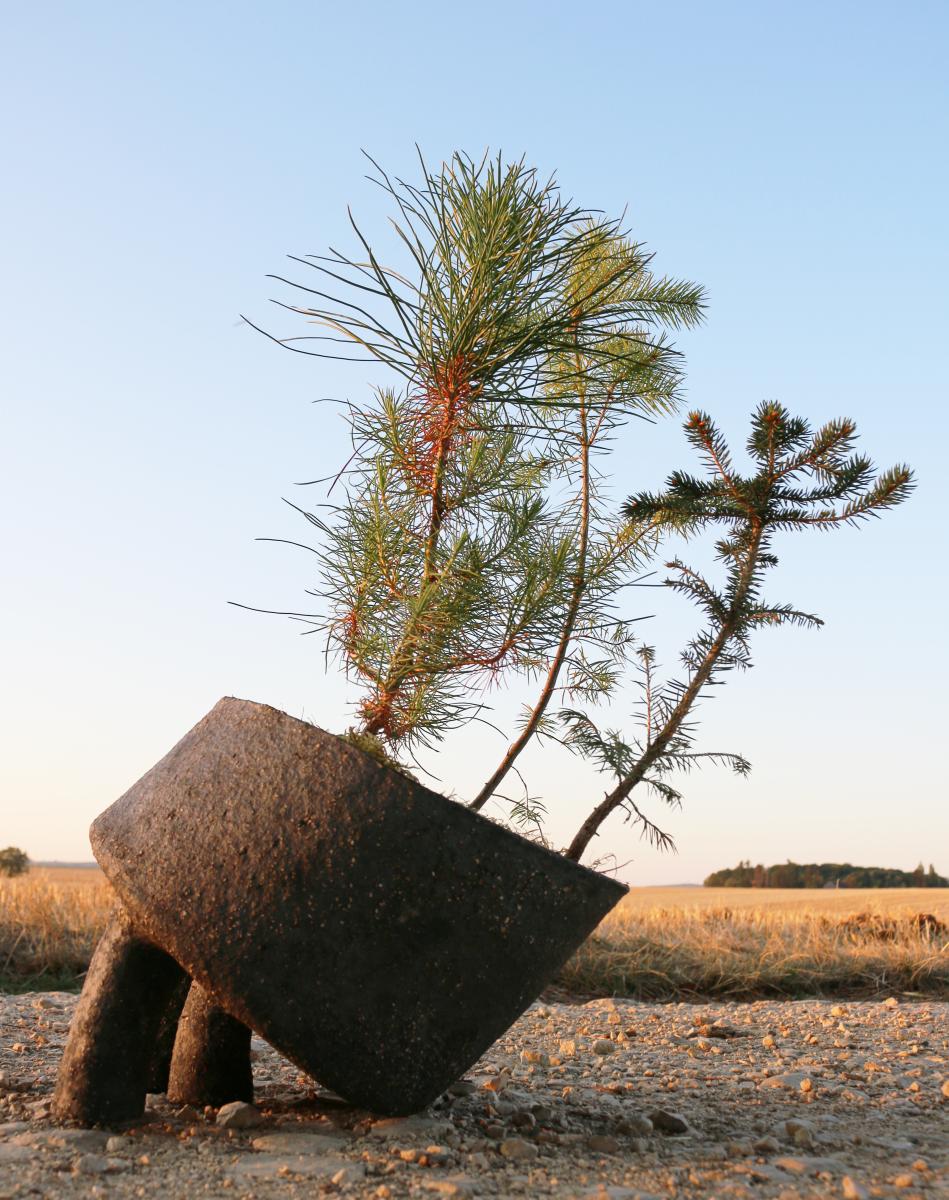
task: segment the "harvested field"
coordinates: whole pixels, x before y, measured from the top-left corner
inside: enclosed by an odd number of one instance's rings
[[[628,995],[643,999],[666,1000],[710,996],[746,999],[786,996],[883,996],[893,992],[949,998],[949,889],[844,889],[836,891],[798,889],[654,888],[633,890],[609,916],[564,969],[559,983],[571,994]]]
[[[627,995],[643,999],[667,1000],[715,997],[735,999],[817,996],[885,996],[893,992],[949,998],[949,889],[832,889],[635,888],[565,968],[557,986],[568,995]],[[76,989],[111,908],[111,890],[98,868],[33,868],[26,876],[0,880],[0,990]]]
[[[113,901],[111,889],[99,868],[34,868],[23,876],[0,879],[0,990],[15,991],[57,987],[70,989],[79,987],[95,945],[107,921]]]

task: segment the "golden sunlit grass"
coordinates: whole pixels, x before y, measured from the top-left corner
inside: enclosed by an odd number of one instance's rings
[[[660,888],[633,890],[564,968],[558,983],[568,991],[631,995],[646,999],[677,999],[703,995],[739,999],[771,996],[878,995],[897,991],[949,997],[949,889],[846,889],[831,891],[802,889]]]
[[[622,994],[660,1000],[713,996],[734,999],[773,996],[867,996],[906,992],[949,998],[949,889],[842,889],[838,891],[678,888],[638,888],[631,892],[561,972],[558,986],[576,994]],[[113,897],[109,886],[98,869],[34,868],[24,877],[0,880],[0,990],[78,987],[97,939],[108,918]]]
[[[0,878],[0,989],[15,990],[78,986],[99,936],[106,924],[112,904],[112,891],[99,869],[33,867],[27,874],[12,878]]]

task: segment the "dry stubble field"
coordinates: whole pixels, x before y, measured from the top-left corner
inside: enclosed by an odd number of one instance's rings
[[[626,995],[642,999],[667,1000],[712,997],[739,999],[815,996],[880,996],[895,993],[949,999],[949,889],[843,889],[839,890],[699,888],[637,888],[624,900],[562,971],[557,989],[570,995]],[[111,906],[111,891],[98,868],[34,868],[24,877],[0,880],[0,991],[77,988]]]

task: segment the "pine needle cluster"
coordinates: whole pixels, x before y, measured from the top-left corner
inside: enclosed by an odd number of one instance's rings
[[[383,740],[392,751],[435,742],[479,711],[481,692],[513,674],[547,676],[546,695],[478,806],[490,796],[541,719],[563,665],[569,666],[571,690],[588,695],[612,685],[609,657],[625,646],[625,633],[604,616],[619,576],[636,551],[619,521],[596,512],[589,462],[576,463],[626,415],[674,408],[682,370],[662,328],[694,323],[702,316],[703,296],[695,285],[652,276],[647,252],[624,236],[620,226],[564,200],[553,181],[542,182],[526,164],[456,156],[435,173],[423,166],[423,186],[392,179],[378,168],[375,179],[397,206],[393,228],[412,269],[409,274],[385,267],[354,221],[361,258],[337,252],[295,260],[313,268],[326,286],[290,285],[316,301],[292,307],[324,331],[286,343],[305,353],[378,361],[402,379],[399,387],[378,390],[370,404],[348,408],[353,453],[344,474],[345,499],[328,513],[303,513],[320,532],[320,614],[292,614],[326,633],[328,648],[363,691],[358,710],[360,732]],[[579,488],[569,504],[553,502],[552,489],[566,478]],[[590,646],[605,647],[606,656],[590,657]]]

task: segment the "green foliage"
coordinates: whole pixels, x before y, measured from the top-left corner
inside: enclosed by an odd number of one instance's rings
[[[651,276],[648,255],[612,222],[588,216],[523,164],[457,155],[436,174],[424,167],[420,188],[381,174],[377,180],[398,207],[394,227],[411,267],[407,273],[385,266],[354,224],[364,256],[358,260],[339,253],[302,260],[347,297],[292,284],[326,302],[314,307],[291,306],[328,331],[307,340],[322,344],[302,352],[374,358],[402,378],[400,387],[377,390],[372,404],[348,408],[353,453],[345,472],[344,499],[329,512],[303,514],[320,531],[318,595],[324,612],[290,614],[326,635],[328,649],[364,691],[359,706],[360,729],[394,749],[435,742],[480,711],[479,693],[514,673],[549,676],[567,661],[570,691],[587,697],[610,691],[628,636],[607,614],[621,576],[638,553],[624,523],[592,511],[589,484],[583,483],[583,516],[574,503],[553,502],[553,492],[572,480],[576,448],[575,422],[596,425],[582,452],[627,414],[673,407],[681,374],[659,326],[693,324],[702,314],[702,293],[693,285]],[[524,800],[514,816],[532,821],[536,808]]]
[[[485,692],[519,674],[540,685],[499,765],[470,804],[477,809],[494,796],[508,801],[515,821],[541,839],[544,808],[527,790],[516,800],[498,790],[531,738],[554,737],[613,778],[613,788],[587,817],[566,853],[578,860],[611,812],[621,809],[660,847],[672,842],[632,799],[640,784],[667,805],[681,802],[675,776],[711,760],[744,774],[750,766],[739,754],[696,751],[691,712],[706,688],[751,665],[750,637],[760,626],[820,626],[819,617],[763,595],[776,533],[854,525],[902,501],[912,488],[911,472],[901,465],[876,476],[870,461],[854,452],[854,422],[835,420],[816,431],[775,403],[760,405],[747,444],[754,471],[741,475],[719,430],[705,413],[692,412],[685,433],[707,468],[704,478],[674,471],[660,494],[639,493],[618,514],[606,498],[601,460],[624,423],[675,411],[681,392],[682,363],[667,334],[702,320],[705,296],[695,284],[653,276],[650,255],[615,222],[575,206],[525,164],[457,155],[433,173],[422,161],[420,184],[390,178],[377,166],[375,180],[394,205],[393,231],[400,262],[385,262],[353,220],[358,251],[292,259],[314,272],[308,284],[277,276],[301,301],[281,306],[306,317],[320,332],[281,341],[298,353],[377,364],[389,377],[367,402],[346,407],[353,452],[337,479],[343,496],[315,512],[298,509],[318,533],[317,612],[287,614],[326,636],[326,649],[359,687],[358,728],[348,736],[382,761],[439,741],[452,729],[481,715]],[[668,587],[697,605],[704,622],[682,653],[683,678],[660,678],[652,648],[639,644],[616,602],[669,531],[693,538],[712,527],[724,579],[714,581],[677,558],[669,563]],[[632,668],[640,693],[637,735],[599,727],[584,707],[613,699]]]
[[[470,806],[478,810],[495,794],[531,738],[551,731],[547,712],[555,697],[596,703],[607,698],[620,683],[635,641],[631,624],[618,619],[616,601],[657,546],[653,531],[643,525],[635,529],[609,508],[602,494],[598,458],[607,452],[616,434],[631,416],[648,417],[673,411],[678,406],[681,371],[678,354],[667,344],[662,326],[680,327],[698,324],[704,312],[704,296],[694,284],[655,278],[649,270],[651,259],[641,245],[620,234],[614,226],[588,224],[589,239],[577,255],[559,303],[573,318],[566,347],[553,354],[543,404],[534,427],[535,439],[550,443],[545,458],[556,466],[553,473],[565,496],[542,534],[557,540],[559,572],[570,581],[566,602],[557,612],[558,633],[536,666],[542,684],[535,702],[526,708],[521,729]],[[589,295],[598,295],[604,320],[596,322],[581,319]]]
[[[704,758],[723,761],[743,775],[750,766],[740,755],[696,754],[692,749],[694,730],[687,718],[705,688],[721,682],[727,671],[751,667],[750,636],[757,628],[793,624],[817,628],[821,620],[788,604],[769,602],[762,593],[767,573],[778,564],[772,546],[775,533],[852,526],[903,501],[914,487],[910,469],[899,465],[876,476],[869,459],[853,454],[857,431],[852,420],[835,420],[814,432],[804,419],[793,417],[779,403],[767,402],[753,414],[747,448],[756,470],[746,477],[737,472],[726,440],[707,414],[692,411],[685,424],[686,437],[705,463],[705,479],[674,471],[661,494],[640,493],[629,498],[624,509],[629,521],[694,536],[713,526],[725,530],[715,545],[717,559],[724,567],[724,584],[717,584],[678,558],[668,563],[667,587],[689,599],[703,615],[705,623],[681,654],[685,677],[656,683],[651,650],[642,655],[641,735],[625,743],[614,730],[602,734],[585,714],[568,709],[561,712],[566,744],[613,774],[617,784],[582,825],[567,854],[578,859],[605,819],[621,807],[656,844],[667,845],[670,839],[641,813],[629,796],[642,782],[672,805],[681,797],[663,776],[674,771],[689,770]]]
[[[856,867],[848,863],[797,864],[790,861],[766,867],[759,864],[753,868],[749,861],[740,862],[737,867],[714,872],[705,879],[704,886],[715,887],[811,888],[831,885],[848,888],[949,887],[949,880],[935,872],[931,864],[927,874],[919,868],[912,872],[892,868],[870,867]]]
[[[12,877],[23,874],[29,869],[29,859],[27,854],[20,849],[10,846],[0,851],[0,874]]]

